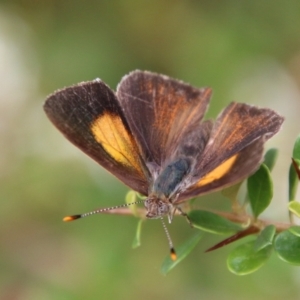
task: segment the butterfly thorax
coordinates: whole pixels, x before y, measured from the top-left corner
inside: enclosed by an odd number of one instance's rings
[[[180,186],[183,182],[184,177],[188,174],[191,164],[189,158],[179,158],[172,162],[167,165],[160,173],[154,182],[149,192],[149,197],[145,201],[145,206],[147,210],[146,216],[149,218],[158,218],[162,216],[172,214],[173,203],[177,196],[179,192]]]

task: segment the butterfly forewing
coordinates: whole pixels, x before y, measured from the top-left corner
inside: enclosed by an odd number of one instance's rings
[[[54,125],[75,145],[126,184],[131,188],[145,195],[148,191],[149,174],[129,127],[119,103],[113,91],[105,84],[99,80],[93,80],[95,81],[83,83],[67,88],[58,91],[48,97],[44,106],[45,111],[48,116]]]
[[[207,108],[212,90],[208,88],[197,89],[180,81],[169,78],[169,77],[148,72],[134,71],[123,78],[118,87],[117,94],[119,100],[124,110],[128,123],[142,150],[141,150],[147,162],[155,162],[159,167],[163,167],[168,162],[173,159],[174,153],[179,146],[181,146],[186,134],[192,130],[197,130]]]

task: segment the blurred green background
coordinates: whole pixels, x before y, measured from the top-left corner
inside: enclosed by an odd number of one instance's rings
[[[123,203],[127,188],[73,146],[50,124],[42,109],[45,97],[56,89],[83,81],[101,78],[114,89],[122,76],[134,69],[145,69],[165,74],[188,82],[196,86],[212,86],[214,93],[208,116],[213,117],[232,100],[273,108],[286,117],[282,131],[268,143],[267,147],[275,146],[280,149],[279,160],[274,170],[275,194],[273,202],[263,217],[276,221],[287,221],[287,176],[293,142],[300,131],[299,121],[300,103],[300,0],[281,1],[277,0],[258,1],[182,1],[174,0],[130,1],[20,0],[1,0],[0,5],[0,224],[0,299],[222,299],[300,299],[300,269],[283,263],[274,254],[266,266],[252,275],[237,277],[226,269],[226,257],[234,245],[207,254],[203,251],[221,238],[207,235],[187,259],[166,276],[160,275],[160,266],[168,251],[167,241],[159,221],[146,221],[143,228],[142,246],[135,250],[131,248],[137,222],[136,218],[110,215],[100,215],[70,223],[62,223],[62,216]],[[179,245],[194,233],[183,218],[176,218],[169,228],[174,244]],[[209,205],[221,209],[230,207],[228,202],[218,193],[200,199],[199,204],[204,207]]]

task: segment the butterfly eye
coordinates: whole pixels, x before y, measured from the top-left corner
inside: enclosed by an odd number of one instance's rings
[[[161,201],[159,201],[158,204],[158,214],[161,216],[168,214],[169,214],[170,209],[170,205],[168,203]]]

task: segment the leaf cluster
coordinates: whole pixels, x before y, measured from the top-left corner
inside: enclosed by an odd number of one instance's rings
[[[214,212],[206,210],[193,209],[187,214],[187,218],[194,228],[200,230],[176,249],[177,258],[174,262],[169,255],[164,261],[161,268],[163,274],[167,273],[186,257],[196,246],[205,233],[229,236],[206,251],[212,251],[239,240],[243,241],[229,253],[227,260],[227,266],[230,271],[237,275],[244,275],[252,273],[264,265],[274,251],[282,261],[295,265],[300,265],[300,226],[294,225],[294,217],[300,217],[300,203],[296,199],[296,195],[299,179],[300,181],[300,135],[295,141],[289,173],[289,189],[287,205],[289,215],[290,223],[285,224],[267,221],[258,218],[265,211],[272,201],[273,195],[273,185],[271,172],[276,162],[278,154],[278,150],[274,148],[267,151],[264,157],[264,160],[257,171],[246,180],[247,191],[242,204],[238,196],[241,182],[224,190],[223,195],[231,200],[232,206],[232,212],[228,213],[224,212]],[[139,221],[136,235],[134,239],[133,247],[140,246],[140,241],[142,218]],[[247,236],[253,236],[252,240],[243,240]],[[132,201],[133,194],[129,195]],[[248,213],[250,207],[251,213]]]

